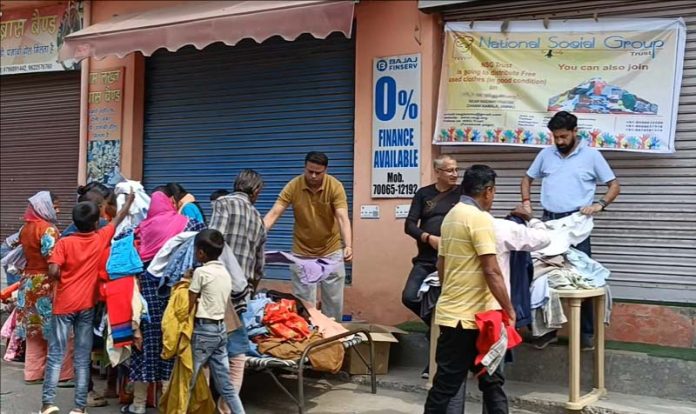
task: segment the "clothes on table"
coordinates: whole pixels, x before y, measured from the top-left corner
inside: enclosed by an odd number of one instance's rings
[[[267,326],[271,336],[285,340],[300,341],[310,337],[311,332],[307,321],[296,313],[296,300],[281,299],[280,302],[274,302],[267,304],[264,312],[263,323]]]
[[[192,348],[193,326],[193,314],[189,312],[189,299],[188,292],[190,281],[185,279],[174,285],[169,300],[162,318],[162,337],[163,343],[162,358],[166,360],[176,359],[175,361],[169,386],[162,396],[159,403],[159,409],[161,413],[182,414],[192,413],[203,414],[212,413],[216,407],[204,376],[198,376],[187,408],[189,386],[193,375],[193,357]]]
[[[279,338],[262,338],[258,340],[258,348],[260,353],[270,355],[279,359],[292,360],[298,360],[307,347],[312,343],[323,339],[322,335],[315,332],[309,337],[301,341],[285,341]],[[308,354],[309,361],[313,369],[317,371],[335,373],[339,372],[343,362],[345,354],[345,348],[339,341],[332,344],[318,348]]]
[[[265,309],[268,304],[272,303],[272,300],[266,297],[264,293],[259,293],[256,298],[253,299],[248,302],[247,309],[242,315],[242,320],[248,332],[248,336],[251,338],[261,335],[266,335],[269,333],[268,329],[263,322]]]
[[[578,274],[582,275],[589,284],[595,287],[600,287],[605,286],[610,275],[610,271],[606,268],[583,252],[572,247],[565,253],[565,258]]]
[[[316,330],[322,337],[327,338],[342,334],[349,331],[341,324],[329,318],[314,307],[307,307],[307,310],[310,316],[309,320]],[[342,341],[349,339],[345,337]]]
[[[559,269],[554,269],[546,274],[549,286],[552,289],[562,290],[573,289],[594,289],[595,287],[590,280],[585,278],[574,269],[567,267]]]
[[[549,230],[550,244],[545,248],[538,252],[543,256],[554,256],[566,253],[570,247],[579,244],[589,237],[593,228],[593,221],[592,217],[578,212],[560,219],[547,221],[545,223]]]
[[[549,289],[548,294],[548,300],[543,307],[534,309],[532,316],[532,332],[533,336],[537,337],[561,328],[563,324],[567,322],[567,319],[563,311],[561,300],[557,292],[553,289]]]
[[[548,278],[546,274],[544,274],[534,279],[530,287],[530,307],[532,310],[537,309],[542,307],[546,304],[549,299],[549,293]]]
[[[267,264],[276,263],[295,264],[299,269],[299,279],[303,284],[308,285],[315,284],[327,279],[331,274],[336,272],[338,267],[343,264],[343,260],[338,260],[334,257],[304,258],[286,252],[278,251],[270,251],[265,253],[265,260]]]
[[[109,258],[106,265],[106,270],[111,280],[115,280],[119,278],[136,275],[143,272],[143,264],[134,245],[134,236],[131,230],[122,235],[117,237],[112,241]]]

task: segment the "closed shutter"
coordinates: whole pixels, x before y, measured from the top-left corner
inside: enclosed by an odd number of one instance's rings
[[[599,19],[613,17],[651,17],[655,18],[682,17],[687,25],[687,43],[676,135],[676,153],[667,155],[626,153],[607,151],[603,152],[622,185],[621,195],[608,211],[597,216],[592,239],[593,256],[612,271],[611,280],[614,296],[627,299],[682,302],[696,303],[696,8],[693,1],[557,1],[524,1],[504,2],[477,1],[442,11],[445,21],[459,21],[555,19],[592,18],[595,12]],[[476,163],[485,163],[496,169],[499,175],[495,214],[503,214],[519,202],[519,182],[538,151],[515,148],[466,146],[461,148],[443,147],[443,152],[456,152],[456,157],[463,167]],[[538,201],[538,181],[534,189],[533,201]],[[606,187],[598,187],[598,193],[602,194]],[[535,204],[536,211],[541,211],[540,205]]]
[[[80,72],[69,72],[13,75],[0,76],[0,240],[17,231],[22,224],[22,216],[27,204],[27,199],[38,191],[49,190],[58,195],[61,201],[61,212],[59,216],[59,228],[63,230],[71,221],[71,212],[76,196],[79,147],[80,87]]]
[[[188,47],[175,53],[163,51],[154,54],[147,62],[144,143],[144,185],[149,190],[168,182],[179,182],[200,201],[208,218],[210,214],[209,194],[216,189],[232,189],[233,181],[241,169],[251,168],[262,174],[266,184],[256,205],[263,216],[271,208],[281,190],[289,180],[303,172],[305,154],[313,150],[326,152],[330,160],[328,171],[344,184],[351,206],[353,179],[354,115],[354,41],[336,33],[323,41],[306,35],[291,43],[275,38],[260,45],[252,41],[245,41],[232,48],[217,43],[200,51]],[[289,251],[292,244],[293,212],[287,211],[270,233],[267,249]],[[268,271],[270,277],[280,277],[281,271]]]

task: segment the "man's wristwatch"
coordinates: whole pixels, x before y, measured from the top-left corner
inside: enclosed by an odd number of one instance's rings
[[[601,198],[598,202],[602,207],[602,211],[604,211],[609,204],[606,200],[602,199]]]

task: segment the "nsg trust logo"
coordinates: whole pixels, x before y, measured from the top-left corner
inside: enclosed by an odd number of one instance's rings
[[[474,37],[467,35],[457,35],[455,38],[455,45],[457,49],[461,52],[466,53],[470,51],[475,41]]]
[[[385,71],[388,67],[388,63],[386,60],[382,59],[378,61],[377,60],[376,66],[377,70],[381,72]]]

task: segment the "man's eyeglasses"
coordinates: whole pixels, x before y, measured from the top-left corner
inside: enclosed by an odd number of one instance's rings
[[[448,169],[435,168],[439,171],[449,174],[458,174],[459,170],[458,168]]]

